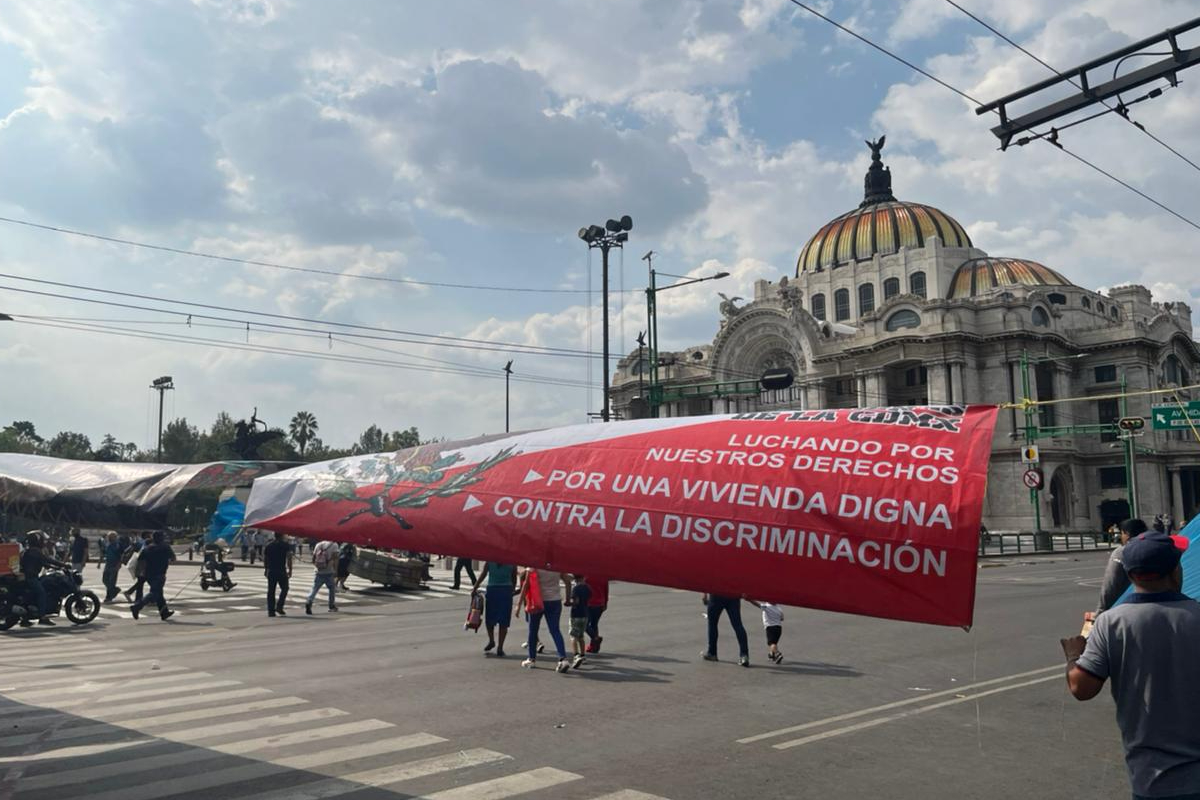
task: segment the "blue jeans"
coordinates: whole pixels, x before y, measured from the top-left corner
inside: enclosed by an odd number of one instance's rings
[[[748,657],[749,651],[747,634],[741,619],[741,598],[710,595],[707,607],[708,645],[707,651],[709,655],[717,656],[718,624],[720,616],[723,611],[727,614],[739,645],[739,656]]]
[[[325,573],[317,572],[314,577],[313,586],[306,600],[306,605],[311,605],[314,601],[319,590],[324,585],[328,591],[329,608],[335,608],[335,576],[333,572]]]
[[[536,658],[536,651],[541,619],[545,617],[549,631],[557,650],[559,660],[567,658],[563,639],[560,629],[560,620],[562,609],[562,601],[544,602],[542,611],[529,614],[528,656],[531,660]]]
[[[148,586],[149,590],[142,599],[132,604],[131,610],[135,609],[140,613],[141,609],[153,601],[156,605],[161,616],[165,616],[168,609],[164,594],[166,574],[153,576],[146,576],[145,581]]]

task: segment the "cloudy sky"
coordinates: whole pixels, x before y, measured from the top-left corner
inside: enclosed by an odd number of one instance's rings
[[[454,438],[503,429],[503,362],[514,359],[514,378],[549,377],[556,383],[513,382],[514,428],[578,422],[599,407],[599,331],[599,263],[575,236],[579,226],[628,213],[636,220],[627,255],[614,255],[612,288],[626,288],[627,308],[614,299],[613,351],[631,348],[643,321],[644,253],[654,249],[660,270],[698,275],[721,269],[733,277],[663,295],[659,325],[665,348],[709,341],[716,329],[718,290],[748,297],[753,280],[789,274],[804,242],[823,222],[857,205],[868,157],[862,139],[885,133],[896,194],[952,213],[989,254],[1031,257],[1092,288],[1133,280],[1200,309],[1196,230],[1045,144],[998,153],[989,125],[967,102],[782,0],[528,0],[420,3],[391,0],[16,0],[0,5],[0,217],[313,271],[288,270],[179,255],[0,222],[0,312],[33,316],[0,323],[0,423],[30,418],[44,434],[67,428],[148,445],[152,436],[148,382],[169,373],[177,385],[166,411],[206,427],[221,409],[283,425],[300,408],[316,413],[325,442],[345,445],[370,423]],[[1047,70],[941,0],[822,0],[820,9],[978,98],[990,99],[1047,76]],[[1006,3],[960,2],[1055,66],[1067,67],[1195,16],[1192,0],[1012,0]],[[1064,133],[1067,146],[1193,219],[1200,220],[1199,173],[1111,115]],[[1134,113],[1151,132],[1200,162],[1199,71]],[[375,339],[350,338],[326,321],[370,326]],[[12,276],[139,294],[133,298],[20,280]],[[430,286],[405,281],[548,290],[515,292]],[[510,348],[513,343],[559,349],[552,353]],[[306,318],[307,322],[255,316],[250,311]]]

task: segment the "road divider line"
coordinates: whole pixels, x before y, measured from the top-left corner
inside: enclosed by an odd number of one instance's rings
[[[1052,666],[982,681],[872,707],[850,712],[739,739],[736,743],[747,744],[852,719],[918,703],[924,703],[939,697],[962,693],[973,689],[985,687],[1042,674],[1055,670],[1062,671],[1064,667],[1060,664]]]
[[[154,684],[153,688],[194,680],[198,683],[204,679],[213,677],[210,673],[177,671],[164,677],[141,678],[130,680],[118,680],[114,682],[86,681],[77,685],[45,689],[40,688],[34,691],[18,690],[8,693],[12,697],[23,702],[30,701],[37,702],[43,699],[52,699],[68,695],[91,694],[114,691],[124,694],[127,689],[141,689]],[[67,701],[75,701],[75,697],[67,697]]]
[[[843,735],[958,704],[968,702],[999,693],[1010,691],[1054,680],[1064,680],[1061,675],[1052,675],[1014,684],[1007,685],[970,695],[940,702],[895,714],[870,720],[844,727],[822,732],[798,739],[787,741],[773,745],[774,749],[787,749]]]
[[[0,693],[16,692],[26,688],[34,688],[38,689],[58,686],[78,684],[81,680],[94,683],[121,679],[124,672],[126,676],[133,674],[144,676],[150,674],[146,660],[140,660],[98,666],[94,668],[74,667],[72,671],[62,670],[55,670],[56,677],[45,677],[40,672],[22,676],[6,675],[0,679]],[[181,666],[163,666],[152,673],[155,677],[184,671],[188,668]],[[107,675],[111,672],[117,674]]]

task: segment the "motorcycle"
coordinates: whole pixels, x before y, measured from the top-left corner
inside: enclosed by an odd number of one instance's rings
[[[40,579],[47,595],[46,616],[56,616],[63,612],[74,625],[88,624],[96,618],[101,608],[101,601],[93,591],[82,589],[82,575],[72,570],[48,569]],[[0,576],[0,631],[7,630],[20,622],[31,623],[38,620],[38,611],[35,597],[26,582],[13,575]]]

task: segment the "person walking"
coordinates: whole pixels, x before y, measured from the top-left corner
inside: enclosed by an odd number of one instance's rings
[[[342,591],[347,591],[346,582],[350,573],[350,567],[356,556],[356,549],[354,545],[350,543],[343,543],[340,547],[338,557],[336,575],[336,583],[338,588]]]
[[[151,543],[151,532],[143,532],[140,538],[134,539],[121,558],[123,562],[127,567],[131,562],[135,564],[130,574],[135,580],[134,585],[123,592],[126,601],[132,603],[141,602],[143,598],[143,590],[146,583],[144,570],[140,561],[140,552]]]
[[[264,570],[267,581],[267,608],[269,617],[286,616],[284,606],[293,570],[293,561],[292,550],[283,533],[276,532],[272,541],[265,546],[263,560]]]
[[[121,564],[121,557],[124,549],[121,544],[116,532],[110,531],[107,536],[102,556],[97,566],[103,568],[103,583],[106,588],[106,596],[104,602],[109,603],[117,597],[120,591],[117,581]]]
[[[1123,565],[1123,550],[1130,537],[1139,535],[1147,531],[1147,525],[1142,519],[1132,518],[1121,523],[1119,527],[1119,545],[1112,550],[1108,561],[1100,590],[1098,603],[1094,613],[1089,618],[1093,619],[1114,606],[1130,585],[1130,580]]]
[[[1123,550],[1123,564],[1135,589],[1128,601],[1099,615],[1089,637],[1075,636],[1061,641],[1067,661],[1067,688],[1078,701],[1094,699],[1109,679],[1125,751],[1126,762],[1134,799],[1155,798],[1200,799],[1200,728],[1195,717],[1200,706],[1200,683],[1193,674],[1200,659],[1200,604],[1182,594],[1181,555],[1189,543],[1185,537],[1149,531],[1130,538]]]
[[[601,617],[607,609],[609,594],[609,582],[607,578],[599,578],[589,577],[587,583],[592,593],[587,606],[587,626],[586,630],[589,640],[586,650],[587,653],[599,653],[603,639],[600,634],[598,625]]]
[[[781,638],[784,616],[780,606],[770,603],[751,600],[749,601],[762,611],[762,620],[768,648],[768,659],[777,665],[782,663],[783,655],[777,646]]]
[[[326,587],[328,594],[328,610],[333,613],[338,611],[335,601],[336,592],[335,583],[335,575],[338,558],[338,548],[335,542],[324,540],[314,546],[311,551],[312,562],[316,569],[313,585],[305,604],[305,611],[307,615],[312,615],[312,605],[321,586]]]
[[[164,593],[166,576],[169,565],[176,561],[176,556],[172,547],[165,543],[164,531],[154,531],[151,543],[139,552],[139,563],[143,566],[145,579],[150,591],[141,599],[130,606],[130,612],[134,619],[138,619],[141,611],[152,599],[155,603],[161,619],[165,621],[175,614],[169,609]]]
[[[527,668],[536,668],[536,656],[538,649],[538,635],[542,619],[545,618],[550,635],[555,645],[558,658],[556,671],[565,672],[570,668],[560,627],[560,622],[563,603],[563,588],[569,586],[563,574],[555,571],[538,569],[531,569],[526,575],[526,582],[533,581],[528,597],[535,598],[532,602],[527,601],[527,608],[529,615],[529,629],[527,643],[527,658],[521,665]]]
[[[75,528],[73,531],[73,537],[71,541],[70,556],[72,569],[76,572],[82,572],[89,560],[89,552],[90,546],[88,540],[84,537],[79,529]]]
[[[513,613],[513,598],[516,579],[515,567],[490,561],[485,563],[477,579],[473,581],[472,592],[477,592],[484,579],[487,578],[484,609],[484,622],[488,637],[488,641],[484,648],[485,654],[495,650],[495,657],[505,657],[504,646],[509,626],[509,620]],[[496,628],[500,629],[497,638]]]
[[[701,656],[708,661],[717,661],[718,623],[722,612],[726,613],[738,642],[739,650],[739,666],[750,667],[748,637],[741,618],[741,598],[707,594],[702,599],[707,611],[708,646]]]
[[[571,639],[573,656],[571,666],[577,669],[585,660],[585,647],[584,640],[588,624],[588,604],[592,593],[585,576],[576,574],[570,590],[569,602],[570,606],[569,623],[569,635]]]
[[[24,579],[34,596],[38,611],[38,624],[46,626],[56,625],[47,615],[48,596],[41,580],[41,571],[47,566],[54,566],[62,568],[69,568],[68,564],[57,559],[43,550],[44,543],[41,532],[33,531],[26,537],[25,544],[26,548],[19,557],[19,567]]]
[[[472,584],[477,584],[477,579],[473,567],[472,559],[459,557],[455,559],[454,570],[454,578],[452,588],[454,590],[459,590],[461,583],[461,572],[465,569]]]

